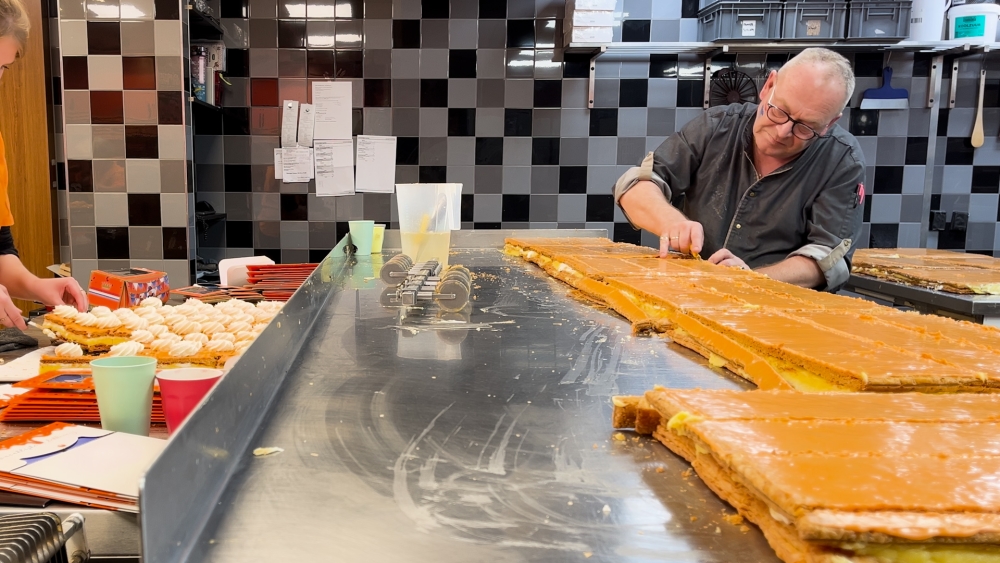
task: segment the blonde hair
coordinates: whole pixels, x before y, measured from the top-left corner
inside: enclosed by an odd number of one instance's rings
[[[805,49],[786,63],[781,69],[788,68],[804,64],[813,68],[822,68],[828,76],[838,79],[844,86],[844,106],[848,105],[855,89],[855,78],[849,61],[841,55],[829,49],[815,47]]]
[[[23,5],[20,0],[0,0],[0,37],[12,36],[19,44],[18,56],[23,56],[25,50],[27,46],[28,37],[30,29],[30,21],[27,13]]]

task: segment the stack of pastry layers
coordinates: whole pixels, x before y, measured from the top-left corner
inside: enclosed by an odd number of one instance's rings
[[[1000,329],[939,317],[898,311],[864,300],[829,294],[778,282],[751,271],[721,267],[693,259],[659,259],[651,249],[591,238],[587,239],[508,239],[505,252],[537,264],[552,276],[571,285],[591,299],[608,306],[632,322],[634,331],[664,332],[676,342],[708,358],[713,366],[726,368],[765,389],[796,389],[802,391],[1000,391]]]
[[[615,397],[614,426],[653,435],[675,453],[689,461],[705,483],[746,518],[759,526],[780,559],[790,563],[994,563],[1000,561],[1000,412],[1000,396],[979,394],[937,395],[914,393],[888,394],[799,393],[790,391],[726,391],[670,390],[657,388],[640,397]]]
[[[900,283],[958,294],[982,294],[995,295],[1000,294],[1000,259],[980,255],[930,249],[858,249],[853,257],[852,272]]]
[[[54,339],[63,341],[51,355],[41,357],[41,372],[59,369],[89,368],[89,361],[99,357],[126,356],[149,356],[157,358],[159,368],[200,367],[222,367],[226,361],[246,350],[281,308],[282,302],[261,302],[256,305],[241,300],[229,300],[213,306],[196,300],[189,300],[178,306],[163,305],[157,298],[150,298],[134,309],[118,309],[113,311],[104,307],[96,307],[87,313],[79,313],[74,307],[60,306],[44,318],[43,329]]]

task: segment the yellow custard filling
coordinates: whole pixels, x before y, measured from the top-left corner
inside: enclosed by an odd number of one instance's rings
[[[872,557],[877,563],[1000,563],[1000,546],[981,544],[933,544],[911,545],[889,544],[865,544],[858,547],[850,546],[854,555]],[[836,563],[851,563],[846,557],[835,556],[832,560]]]

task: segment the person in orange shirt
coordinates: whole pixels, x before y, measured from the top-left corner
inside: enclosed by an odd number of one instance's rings
[[[40,278],[28,271],[20,261],[14,242],[10,226],[14,224],[14,218],[11,212],[8,194],[8,172],[3,141],[0,137],[0,323],[5,327],[16,327],[23,330],[26,326],[19,309],[12,303],[12,298],[37,301],[49,306],[62,305],[73,305],[82,312],[88,309],[87,295],[73,278]],[[19,0],[0,0],[0,79],[5,70],[20,57],[26,46],[30,25],[26,11]]]

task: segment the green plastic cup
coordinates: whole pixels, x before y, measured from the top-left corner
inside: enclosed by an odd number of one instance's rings
[[[106,357],[91,361],[92,377],[97,397],[102,429],[144,436],[149,435],[153,395],[153,385],[157,363],[155,358],[139,357]]]
[[[373,220],[359,220],[355,221],[349,221],[349,227],[352,243],[357,249],[354,255],[366,256],[371,255],[375,224]]]

